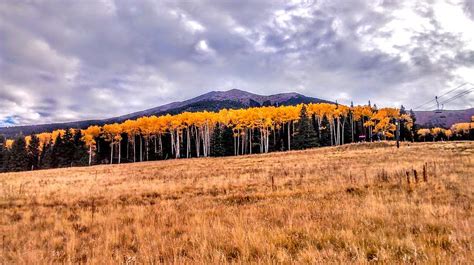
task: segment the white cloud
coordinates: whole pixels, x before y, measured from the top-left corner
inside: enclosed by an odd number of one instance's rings
[[[236,88],[264,94],[296,91],[309,96],[338,100],[343,103],[366,103],[369,99],[378,104],[391,106],[401,104],[412,107],[463,82],[472,82],[474,59],[474,9],[468,1],[370,1],[358,0],[290,1],[269,0],[236,2],[230,1],[126,1],[102,0],[94,3],[81,1],[65,2],[45,2],[40,5],[22,1],[0,1],[0,39],[0,124],[12,119],[21,124],[104,118],[141,110],[177,100],[182,100],[213,90]],[[449,108],[463,108],[472,106],[473,99],[471,95],[450,104]]]

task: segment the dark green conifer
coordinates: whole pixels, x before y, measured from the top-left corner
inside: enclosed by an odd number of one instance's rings
[[[294,138],[292,144],[292,149],[300,150],[319,146],[319,140],[313,126],[312,125],[310,119],[307,114],[306,106],[304,104],[300,113],[300,119],[298,122]]]
[[[31,134],[31,139],[28,145],[28,152],[29,168],[33,170],[37,169],[39,168],[40,150],[40,141],[36,134]]]
[[[225,155],[225,151],[223,139],[223,130],[219,124],[217,124],[214,129],[214,131],[211,138],[211,156],[217,157]]]
[[[88,163],[88,151],[85,144],[81,130],[75,130],[75,132],[73,138],[74,152],[72,161],[74,165],[79,166],[87,165]]]
[[[21,171],[28,170],[29,161],[28,158],[28,154],[27,150],[26,143],[24,136],[20,135],[15,140],[10,151],[10,155],[9,159],[7,163],[7,170],[10,171]]]

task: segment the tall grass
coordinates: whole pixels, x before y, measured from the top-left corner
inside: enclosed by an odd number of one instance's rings
[[[404,144],[397,150],[392,143],[383,142],[239,157],[178,160],[121,165],[49,170],[31,172],[0,174],[0,264],[23,263],[33,264],[56,263],[206,263],[325,263],[329,262],[350,263],[382,262],[389,263],[470,263],[474,260],[473,249],[473,209],[474,143],[464,142]]]

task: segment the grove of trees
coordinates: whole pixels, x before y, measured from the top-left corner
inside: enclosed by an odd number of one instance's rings
[[[471,122],[457,123],[453,125],[450,129],[440,128],[441,127],[427,128],[422,128],[417,131],[417,136],[420,141],[432,141],[459,140],[474,140],[474,115],[471,119]]]
[[[176,158],[240,155],[288,150],[297,150],[321,146],[331,146],[354,142],[393,139],[397,129],[396,122],[400,122],[400,139],[408,141],[427,140],[425,135],[413,125],[416,118],[412,112],[408,113],[402,108],[383,108],[379,109],[375,106],[347,106],[339,104],[315,103],[292,106],[272,106],[243,109],[224,109],[217,112],[186,112],[175,115],[151,116],[100,126],[91,126],[83,130],[77,129],[59,130],[24,136],[20,135],[13,139],[0,138],[0,170],[5,171],[14,171],[111,163],[123,163]],[[472,134],[472,123],[466,128],[465,124],[456,125],[448,138],[465,137],[465,133]],[[449,134],[445,131],[438,131],[434,140],[441,140]]]

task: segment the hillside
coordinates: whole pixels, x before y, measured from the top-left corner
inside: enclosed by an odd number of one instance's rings
[[[57,129],[76,128],[85,128],[91,125],[102,125],[107,123],[122,122],[128,119],[134,119],[144,116],[171,114],[177,114],[186,111],[192,112],[201,111],[217,111],[224,108],[231,109],[276,105],[296,105],[302,103],[311,103],[330,102],[325,100],[306,96],[296,93],[283,93],[265,96],[251,93],[236,89],[225,91],[213,91],[185,101],[179,102],[175,102],[149,109],[121,116],[100,120],[91,120],[62,123],[46,124],[22,126],[17,126],[0,128],[0,133],[8,137],[12,137],[21,132],[26,135],[36,132],[52,131]]]
[[[413,263],[469,264],[474,258],[472,247],[474,228],[472,224],[474,153],[474,142],[403,143],[399,150],[391,143],[381,142],[369,144],[357,144],[308,150],[236,157],[178,160],[1,174],[0,220],[3,239],[0,257],[0,264],[12,264],[87,263],[91,264],[134,263],[222,264],[229,263],[364,263],[374,261],[390,264]],[[426,166],[426,179],[422,176]],[[417,171],[417,181],[413,170]]]
[[[416,123],[425,127],[440,127],[449,128],[455,123],[464,122],[468,122],[474,114],[474,107],[469,109],[461,110],[454,110],[432,111],[414,111],[417,119]]]

